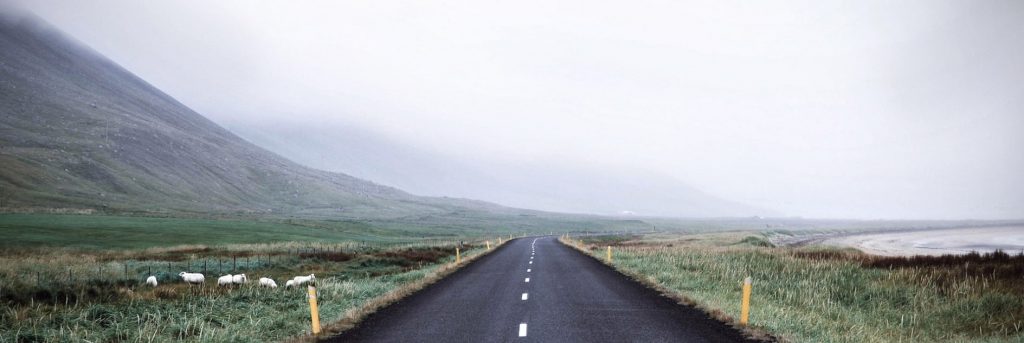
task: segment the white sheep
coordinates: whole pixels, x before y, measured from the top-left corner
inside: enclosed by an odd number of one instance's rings
[[[154,276],[150,276],[145,280],[145,284],[146,284],[152,287],[156,287],[158,285],[157,278]]]
[[[295,281],[293,280],[287,280],[285,287],[286,288],[291,288],[295,286]]]
[[[182,272],[178,274],[180,275],[184,282],[191,284],[200,284],[204,283],[205,279],[204,275],[200,273],[194,273]]]
[[[238,274],[232,276],[232,283],[240,285],[243,284],[247,282],[247,278],[245,274]]]
[[[297,276],[293,278],[294,284],[294,286],[300,286],[306,283],[312,282],[316,282],[315,275],[311,274],[307,276]]]
[[[259,285],[263,287],[273,288],[277,288],[278,287],[275,281],[272,279],[265,277],[261,277],[259,280]]]
[[[218,286],[225,286],[233,284],[233,277],[231,274],[227,274],[219,277],[217,282]]]

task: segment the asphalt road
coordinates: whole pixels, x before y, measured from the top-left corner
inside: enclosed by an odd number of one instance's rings
[[[333,342],[744,342],[738,331],[709,317],[699,310],[677,304],[593,259],[559,243],[554,237],[516,239],[434,284],[370,316],[356,327],[326,341]]]

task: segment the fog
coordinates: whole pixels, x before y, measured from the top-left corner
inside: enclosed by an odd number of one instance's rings
[[[129,0],[77,1],[27,0],[19,4],[203,114],[257,144],[311,166],[348,173],[422,194],[471,197],[521,207],[576,212],[690,216],[759,215],[841,218],[952,219],[1024,218],[1024,11],[1024,1],[788,1],[769,4],[738,1],[513,1],[303,1],[299,2],[209,1],[144,2]]]

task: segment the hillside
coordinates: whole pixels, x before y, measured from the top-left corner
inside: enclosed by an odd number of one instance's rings
[[[382,218],[418,214],[436,214],[473,209],[501,210],[498,206],[479,202],[414,196],[400,190],[345,175],[308,168],[249,143],[197,113],[101,55],[32,16],[0,14],[0,166],[0,206],[9,209],[65,208],[157,212],[310,213],[362,218]]]

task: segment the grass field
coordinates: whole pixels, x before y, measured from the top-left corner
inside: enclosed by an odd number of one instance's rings
[[[0,342],[98,342],[121,341],[164,342],[168,341],[253,342],[276,341],[301,336],[309,330],[309,311],[304,288],[284,289],[284,282],[293,276],[317,273],[321,321],[328,325],[344,319],[350,322],[365,312],[364,308],[382,305],[398,296],[390,293],[429,279],[441,271],[451,269],[456,246],[420,243],[382,248],[360,245],[310,248],[304,243],[278,243],[265,245],[182,246],[131,250],[59,249],[9,250],[0,255],[0,297],[5,305],[0,312]],[[206,261],[206,284],[193,286],[182,283],[176,273],[181,270],[201,271],[201,261]],[[251,282],[238,287],[217,287],[215,278],[222,273],[246,273]],[[471,258],[486,251],[481,245],[465,245],[462,258]],[[256,281],[263,276],[274,278],[281,287],[274,289],[259,288]],[[141,285],[154,266],[161,285],[155,288]],[[215,271],[215,264],[208,261],[225,261],[231,270]],[[238,256],[246,256],[245,263],[237,264]]]
[[[173,341],[236,342],[278,341],[301,336],[309,330],[309,311],[304,289],[284,290],[285,280],[297,275],[317,274],[322,323],[335,332],[375,307],[400,297],[402,292],[451,269],[456,246],[464,240],[463,259],[483,253],[483,237],[468,237],[459,233],[478,233],[482,230],[438,230],[434,232],[343,220],[283,219],[198,219],[56,214],[2,214],[0,222],[0,292],[0,342],[91,342],[124,341],[158,342]],[[217,275],[246,273],[251,282],[235,289],[215,286]],[[207,278],[204,286],[190,286],[180,282],[179,271],[203,272]],[[281,287],[273,290],[257,287],[259,277],[274,278]],[[156,276],[160,284],[156,289],[141,284],[148,275]]]
[[[816,247],[796,248],[775,248],[759,233],[715,233],[690,235],[666,235],[651,237],[592,238],[585,241],[583,249],[604,260],[606,246],[612,246],[614,256],[612,264],[625,273],[703,308],[720,319],[731,321],[739,316],[742,279],[750,275],[754,281],[750,331],[771,334],[784,341],[805,342],[1024,342],[1024,257],[1001,254],[910,258],[869,256],[856,251]]]
[[[453,240],[474,237],[511,232],[511,229],[480,230],[454,229],[440,226],[433,230],[417,227],[410,229],[392,223],[372,224],[364,222],[336,220],[284,219],[198,219],[87,215],[19,214],[0,214],[0,249],[12,249],[44,247],[99,249],[138,249],[164,246],[185,245],[264,244],[280,242],[311,242],[323,243],[346,242],[387,243],[394,244],[420,242],[435,240]]]
[[[358,233],[367,225],[355,223],[331,223],[331,227],[318,228],[284,223],[235,220],[160,218],[84,215],[13,214],[0,215],[0,233],[5,239],[0,242],[0,247],[30,247],[49,246],[91,248],[144,248],[158,246],[193,244],[216,245],[220,244],[263,243],[294,241],[322,241],[333,242],[366,238],[366,234]]]
[[[63,247],[94,249],[134,249],[178,245],[264,244],[279,242],[364,242],[372,244],[398,244],[437,241],[450,241],[520,233],[548,233],[551,228],[575,231],[620,230],[625,227],[642,228],[645,224],[636,220],[617,220],[552,214],[545,216],[521,216],[505,218],[454,214],[447,216],[430,216],[385,220],[355,220],[309,217],[298,218],[284,217],[243,217],[219,219],[99,215],[34,214],[0,214],[0,249],[13,249],[43,247]]]

